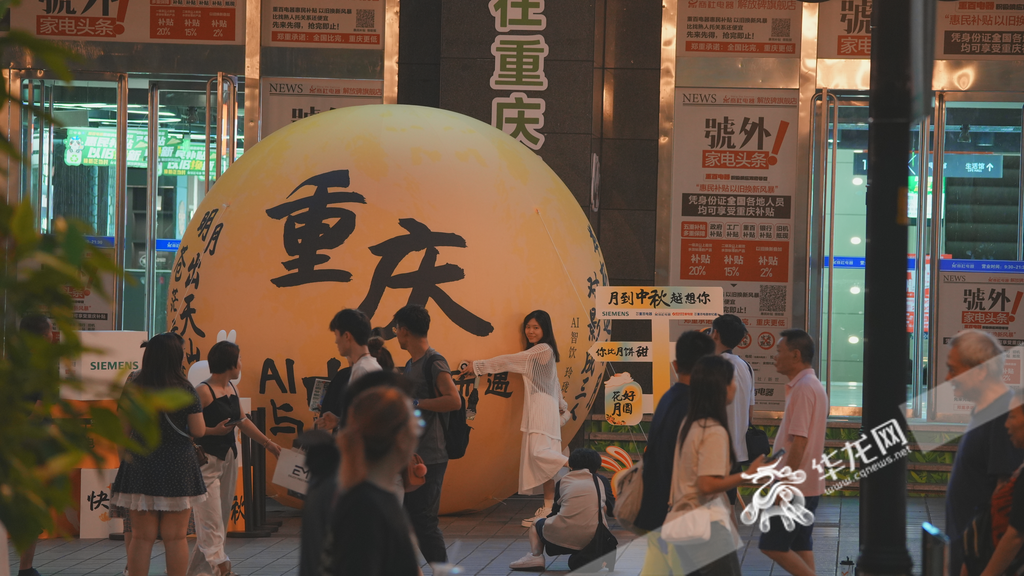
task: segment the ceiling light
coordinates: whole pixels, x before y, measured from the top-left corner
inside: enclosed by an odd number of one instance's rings
[[[850,293],[856,295],[861,293],[861,288],[858,286],[852,286],[850,289]]]
[[[852,183],[857,186],[860,186],[864,184],[864,179],[860,177],[855,177],[852,179]]]
[[[861,244],[862,240],[860,237],[852,237],[850,240],[851,244],[856,245],[857,245]]]
[[[860,340],[858,336],[854,335],[855,336],[850,336],[847,341],[851,344],[857,344],[861,341]]]

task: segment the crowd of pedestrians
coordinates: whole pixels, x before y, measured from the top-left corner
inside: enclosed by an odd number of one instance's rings
[[[736,516],[732,511],[737,487],[754,485],[742,471],[755,471],[767,464],[766,455],[747,447],[747,432],[753,417],[753,369],[731,351],[748,335],[741,318],[728,314],[717,317],[709,331],[685,331],[676,341],[674,368],[679,380],[662,396],[654,412],[642,465],[642,498],[633,523],[638,531],[646,532],[647,552],[642,572],[644,576],[667,575],[737,576],[741,574],[737,550],[740,546]],[[802,330],[783,330],[776,351],[776,370],[787,378],[785,411],[772,450],[779,460],[772,466],[805,472],[806,480],[793,486],[803,493],[806,510],[813,512],[825,487],[813,467],[814,455],[823,453],[828,404],[824,389],[811,367],[815,351],[812,339]],[[794,576],[814,576],[812,523],[787,530],[779,517],[772,517],[770,529],[762,534],[758,548]],[[686,526],[689,532],[702,523],[707,531],[703,538],[680,538],[678,526]]]
[[[339,353],[349,362],[328,384],[314,428],[298,439],[310,472],[302,523],[300,575],[419,575],[421,559],[438,566],[449,561],[438,519],[441,494],[450,458],[449,424],[466,406],[457,384],[486,374],[509,372],[523,375],[524,399],[519,487],[521,494],[543,494],[543,506],[525,521],[531,550],[509,568],[520,570],[544,570],[544,555],[570,555],[570,564],[593,558],[594,545],[615,509],[614,491],[599,471],[602,457],[590,449],[563,452],[561,433],[568,411],[557,380],[558,349],[547,312],[534,310],[523,321],[524,350],[484,360],[466,360],[454,371],[429,341],[430,316],[422,306],[407,306],[394,313],[392,335],[409,360],[397,369],[382,334],[360,310],[342,309],[328,323]],[[814,512],[826,487],[816,459],[824,453],[829,401],[814,371],[815,344],[806,331],[783,330],[776,349],[775,369],[787,379],[784,412],[769,457],[746,442],[753,417],[753,369],[732,350],[748,335],[741,319],[728,313],[717,318],[709,330],[684,332],[676,342],[673,367],[679,379],[661,398],[654,412],[642,461],[642,493],[631,525],[646,534],[647,550],[642,575],[739,576],[737,487],[754,486],[751,472],[768,466],[802,473],[803,480],[793,483],[807,512]],[[236,428],[277,456],[282,450],[243,415],[234,381],[241,371],[240,347],[231,342],[218,342],[208,353],[211,376],[193,388],[181,370],[184,353],[180,336],[165,332],[146,341],[141,369],[130,376],[128,385],[155,391],[180,388],[192,399],[182,410],[160,414],[161,443],[146,454],[125,452],[110,494],[113,514],[126,517],[127,576],[147,575],[154,541],[164,541],[168,576],[233,576],[224,545],[237,468]],[[947,369],[956,396],[975,405],[954,461],[946,497],[946,530],[951,539],[949,572],[955,576],[995,576],[1024,572],[1024,482],[1016,482],[1024,465],[1024,399],[1003,384],[1003,349],[996,339],[982,331],[965,331],[952,339]],[[813,521],[789,526],[773,515],[757,546],[764,554],[793,576],[814,576]],[[709,537],[691,538],[694,517],[709,523]],[[189,517],[193,517],[197,543],[188,556]],[[614,568],[614,555],[604,556],[603,565]],[[144,441],[137,431],[127,430],[136,442]],[[21,565],[31,571],[31,553]]]
[[[382,329],[371,329],[368,318],[359,310],[341,310],[329,324],[340,353],[351,365],[333,378],[326,390],[314,431],[298,439],[306,452],[311,478],[304,509],[301,574],[417,574],[418,568],[412,549],[434,566],[448,562],[447,549],[438,519],[441,493],[450,458],[462,456],[450,437],[451,422],[466,405],[456,384],[487,374],[509,372],[523,375],[524,391],[519,491],[524,494],[543,493],[544,506],[524,522],[538,546],[520,564],[543,565],[543,549],[579,552],[593,537],[599,516],[598,503],[610,512],[611,493],[605,478],[594,488],[601,457],[591,449],[565,457],[562,448],[561,428],[569,415],[557,379],[558,350],[548,313],[538,310],[526,315],[521,329],[525,350],[484,360],[463,360],[453,373],[446,357],[433,348],[429,340],[430,316],[422,306],[409,305],[396,312],[390,324],[398,346],[410,356],[403,369],[393,372],[394,361],[383,344]],[[418,433],[410,446],[403,434],[401,411],[394,402],[382,425],[360,413],[366,394],[382,395],[377,388],[387,388],[392,399],[399,393],[408,400]],[[561,482],[555,478],[567,463],[572,469]],[[387,548],[373,543],[382,538],[391,539]],[[377,516],[371,523],[359,521],[369,513]]]

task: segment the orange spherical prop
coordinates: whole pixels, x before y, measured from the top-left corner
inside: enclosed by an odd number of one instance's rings
[[[338,309],[359,307],[371,317],[373,326],[387,326],[396,310],[409,303],[424,304],[432,315],[429,342],[455,366],[462,359],[480,359],[523,349],[522,320],[534,308],[549,311],[561,356],[558,372],[564,396],[575,416],[561,431],[564,445],[577,433],[593,401],[603,367],[586,354],[593,342],[608,340],[611,323],[596,320],[592,288],[608,283],[603,260],[594,234],[573,195],[539,157],[502,132],[473,119],[443,110],[405,106],[360,106],[320,114],[277,131],[251,149],[220,178],[197,211],[179,247],[168,298],[169,327],[184,335],[190,363],[205,358],[219,330],[236,330],[244,369],[239,393],[265,409],[269,437],[285,447],[314,420],[307,404],[316,379],[328,377],[344,365],[327,325]],[[478,413],[466,456],[448,464],[441,512],[483,508],[517,492],[523,388],[520,377],[480,377]],[[268,491],[281,500],[286,490],[269,483],[276,460],[268,456]],[[400,367],[409,357],[391,339],[387,346]]]

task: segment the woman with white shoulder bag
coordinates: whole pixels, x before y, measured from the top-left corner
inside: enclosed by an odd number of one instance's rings
[[[737,551],[741,544],[725,491],[747,483],[741,473],[729,474],[735,458],[727,422],[726,406],[732,401],[736,391],[731,362],[720,356],[706,356],[698,360],[691,374],[689,412],[680,429],[673,469],[670,500],[671,507],[662,530],[662,539],[675,546],[686,576],[741,576]],[[755,470],[764,463],[764,457],[760,456],[751,463],[750,468]]]

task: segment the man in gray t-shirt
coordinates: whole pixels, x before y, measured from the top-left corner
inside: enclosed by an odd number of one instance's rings
[[[413,385],[414,403],[426,424],[417,452],[428,469],[424,485],[405,495],[404,505],[414,529],[424,558],[430,563],[447,562],[447,555],[443,535],[438,525],[438,514],[442,485],[448,462],[444,433],[448,422],[448,413],[462,407],[460,394],[452,379],[447,361],[431,347],[427,338],[430,321],[429,313],[421,306],[409,305],[396,312],[393,321],[395,335],[401,348],[411,354],[403,372]]]
[[[413,386],[413,397],[421,412],[425,427],[416,452],[424,461],[425,465],[446,464],[449,459],[447,453],[444,433],[448,422],[448,414],[430,411],[419,406],[420,400],[436,398],[437,394],[434,388],[439,376],[446,375],[450,378],[450,369],[445,358],[432,348],[428,348],[421,357],[414,361],[410,359],[405,366],[404,374]],[[430,361],[430,382],[426,380],[427,375],[424,363]]]

